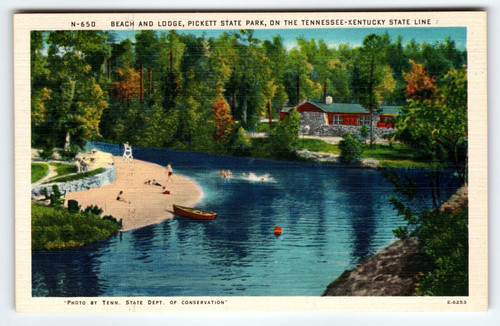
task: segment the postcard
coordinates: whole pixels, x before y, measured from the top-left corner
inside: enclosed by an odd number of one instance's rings
[[[353,311],[481,311],[488,310],[488,229],[486,13],[479,11],[429,12],[78,13],[26,13],[14,15],[16,311],[28,312]]]

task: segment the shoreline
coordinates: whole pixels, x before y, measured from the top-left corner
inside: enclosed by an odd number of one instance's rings
[[[185,206],[192,206],[201,200],[203,192],[200,186],[193,179],[175,173],[172,178],[173,182],[167,182],[166,169],[160,165],[135,159],[133,161],[133,168],[126,160],[118,167],[121,157],[113,156],[113,160],[117,178],[111,183],[99,187],[86,190],[67,193],[66,200],[76,200],[83,210],[91,204],[100,207],[103,211],[102,215],[109,215],[122,220],[123,226],[120,232],[124,232],[159,223],[173,217],[172,207],[173,203]],[[148,180],[156,180],[161,186],[144,183]],[[169,190],[171,194],[162,194],[162,186]],[[123,191],[122,195],[118,194]]]

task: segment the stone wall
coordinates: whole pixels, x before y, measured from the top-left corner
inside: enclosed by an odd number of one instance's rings
[[[115,180],[116,176],[115,167],[111,162],[105,170],[105,171],[99,174],[78,180],[73,181],[56,183],[44,184],[36,186],[32,188],[31,193],[32,197],[43,196],[44,194],[44,190],[46,187],[49,194],[51,194],[53,185],[58,185],[60,192],[71,192],[85,190],[99,187],[106,184],[111,183]]]
[[[361,126],[355,125],[328,125],[327,120],[327,114],[319,112],[300,112],[302,118],[300,126],[300,135],[305,135],[329,137],[343,137],[348,133],[355,134],[359,134]],[[373,124],[374,138],[382,138],[386,135],[395,132],[395,129],[391,128],[377,128],[376,123],[379,119],[379,115],[374,113],[373,120]]]

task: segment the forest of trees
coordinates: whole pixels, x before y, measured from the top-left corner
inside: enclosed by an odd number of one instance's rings
[[[355,48],[346,43],[334,49],[321,40],[308,40],[297,38],[295,47],[287,50],[281,37],[277,36],[270,40],[258,40],[251,29],[225,33],[216,38],[208,38],[178,33],[172,30],[167,32],[145,30],[136,34],[134,40],[117,41],[117,36],[108,31],[33,31],[31,35],[31,113],[32,145],[43,148],[59,147],[68,150],[84,145],[87,140],[103,140],[113,142],[129,142],[133,145],[163,147],[219,152],[228,152],[245,132],[254,130],[259,118],[268,117],[277,118],[281,108],[286,105],[292,106],[305,99],[321,101],[326,94],[332,96],[335,102],[359,103],[369,110],[375,110],[379,104],[404,105],[408,98],[408,79],[418,66],[438,90],[445,87],[451,71],[460,71],[466,65],[466,52],[457,48],[454,42],[448,38],[434,44],[410,42],[404,44],[400,36],[394,40],[387,33],[379,35],[367,34],[361,46]]]

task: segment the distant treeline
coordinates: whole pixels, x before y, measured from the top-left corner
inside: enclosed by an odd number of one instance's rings
[[[323,41],[297,38],[296,47],[286,49],[280,36],[265,41],[255,38],[252,30],[224,33],[216,38],[197,37],[192,35],[144,30],[135,35],[135,40],[118,41],[112,32],[100,31],[33,31],[31,35],[31,121],[33,145],[46,148],[82,146],[87,140],[100,139],[116,142],[129,142],[136,145],[197,149],[218,151],[226,146],[238,129],[235,121],[246,130],[254,130],[259,118],[270,116],[277,119],[280,108],[286,105],[293,106],[306,99],[321,101],[327,95],[332,96],[335,102],[356,102],[372,109],[381,104],[403,105],[407,98],[405,76],[412,68],[412,62],[422,65],[430,77],[437,83],[452,69],[459,70],[466,64],[466,52],[456,48],[455,43],[448,38],[433,44],[410,42],[405,45],[400,37],[393,41],[388,34],[367,34],[362,46],[353,47],[346,43],[333,49]]]

